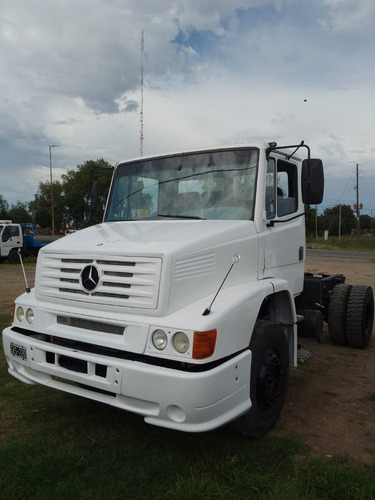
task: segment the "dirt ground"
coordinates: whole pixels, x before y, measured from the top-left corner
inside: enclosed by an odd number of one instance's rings
[[[365,350],[332,345],[325,330],[324,342],[320,343],[314,339],[300,338],[299,342],[303,348],[315,351],[314,355],[307,361],[290,371],[289,387],[285,404],[277,427],[271,432],[275,435],[298,435],[310,448],[310,455],[322,457],[346,456],[360,462],[375,462],[375,334],[371,340],[369,347]],[[343,255],[339,257],[323,257],[316,255],[307,257],[306,270],[315,273],[344,273],[347,283],[370,285],[375,289],[375,261],[351,258],[347,258]],[[18,265],[11,268],[0,264],[0,313],[12,311],[13,301],[25,288],[22,272]],[[30,288],[34,283],[34,265],[27,265],[26,273]]]
[[[375,331],[367,350],[356,349],[345,346],[336,346],[331,343],[325,326],[323,344],[314,339],[299,338],[299,342],[303,348],[315,351],[314,356],[291,371],[287,396],[278,426],[273,432],[278,435],[299,435],[310,448],[312,455],[329,457],[334,456],[346,456],[361,462],[373,462],[375,458]],[[306,271],[317,273],[342,273],[346,278],[346,283],[369,285],[375,290],[375,261],[340,257],[323,257],[315,255],[307,258]]]

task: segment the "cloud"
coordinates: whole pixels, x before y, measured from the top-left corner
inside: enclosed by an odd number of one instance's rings
[[[375,8],[372,1],[360,0],[208,0],[78,0],[56,0],[50,3],[43,0],[3,0],[0,16],[0,66],[7,69],[0,76],[0,173],[4,192],[0,191],[10,203],[31,200],[41,180],[45,181],[49,166],[48,145],[59,144],[53,152],[53,167],[56,175],[90,159],[103,158],[111,163],[138,155],[140,148],[140,100],[141,34],[144,30],[144,154],[220,143],[241,142],[249,140],[309,141],[315,155],[322,155],[327,166],[326,173],[332,180],[349,171],[353,161],[374,165],[375,124],[370,104],[374,102],[375,69],[373,62]]]
[[[375,3],[371,0],[323,0],[323,5],[327,7],[326,16],[320,20],[321,25],[326,29],[334,32],[359,33],[362,35],[368,31],[372,32],[375,20]]]

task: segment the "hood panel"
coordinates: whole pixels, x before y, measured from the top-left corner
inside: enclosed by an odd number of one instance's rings
[[[155,315],[170,313],[185,305],[215,292],[229,269],[234,253],[241,253],[241,261],[233,269],[225,286],[242,282],[252,274],[256,276],[258,260],[256,256],[258,241],[254,223],[250,221],[188,221],[117,222],[100,224],[67,236],[45,247],[39,254],[36,279],[36,297],[54,301],[68,300],[80,303],[85,302],[88,307],[113,307]],[[94,276],[95,283],[90,283],[90,276]]]
[[[160,221],[114,222],[99,224],[69,235],[49,245],[48,252],[77,253],[97,252],[101,254],[121,255],[134,253],[141,254],[163,255],[188,251],[203,246],[211,246],[217,242],[226,241],[230,238],[254,234],[256,225],[251,221],[186,220],[188,221],[175,220],[173,221]]]

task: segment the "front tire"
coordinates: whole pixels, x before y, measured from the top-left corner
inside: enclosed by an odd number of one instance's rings
[[[288,345],[285,335],[279,324],[264,320],[258,320],[255,326],[250,345],[252,353],[252,360],[250,386],[250,398],[253,405],[248,412],[234,421],[230,425],[232,430],[247,437],[261,437],[271,430],[278,420],[285,399],[288,379],[289,362]]]

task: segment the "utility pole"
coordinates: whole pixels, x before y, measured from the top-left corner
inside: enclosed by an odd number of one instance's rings
[[[58,145],[49,145],[49,152],[50,172],[50,180],[51,200],[51,220],[52,226],[51,228],[52,232],[53,237],[55,233],[54,216],[54,209],[53,190],[52,170],[52,164],[51,149],[54,147],[58,147]]]
[[[357,222],[357,237],[359,237],[360,233],[360,213],[359,194],[359,165],[357,162],[356,167],[356,202]]]
[[[141,92],[140,113],[140,156],[143,156],[143,142],[144,138],[143,131],[143,115],[144,95],[143,97],[144,89],[144,69],[143,65],[144,53],[144,32],[142,29],[141,38],[141,70],[140,74]]]

